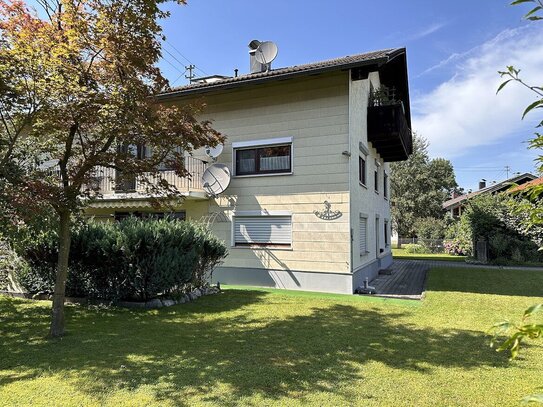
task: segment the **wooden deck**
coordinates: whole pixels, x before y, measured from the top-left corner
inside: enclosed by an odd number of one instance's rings
[[[390,268],[385,271],[388,274],[381,274],[371,282],[371,286],[375,287],[377,292],[376,296],[383,297],[421,300],[423,296],[427,272],[430,266],[423,262],[417,262],[396,260]]]

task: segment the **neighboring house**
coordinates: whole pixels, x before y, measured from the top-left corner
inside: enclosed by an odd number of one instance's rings
[[[508,192],[513,193],[519,193],[524,194],[528,187],[529,188],[530,188],[538,186],[543,185],[543,177],[539,177],[531,181],[524,183],[513,188]]]
[[[522,185],[536,179],[536,176],[529,173],[515,175],[514,177],[488,186],[486,184],[486,180],[481,180],[479,183],[479,189],[476,191],[461,195],[455,196],[449,200],[443,203],[443,209],[448,212],[454,217],[460,217],[468,200],[476,196],[483,194],[494,194],[506,191],[511,188],[513,184]]]
[[[259,66],[251,56],[252,73],[234,77],[210,77],[159,96],[161,103],[182,104],[203,98],[208,106],[202,119],[213,119],[213,126],[228,137],[223,151],[216,162],[229,166],[232,178],[229,188],[217,197],[210,197],[204,190],[200,176],[212,161],[200,150],[185,163],[193,175],[191,180],[177,178],[172,172],[164,171],[164,176],[177,185],[186,197],[173,214],[180,219],[205,220],[230,247],[227,259],[214,273],[214,280],[230,284],[241,284],[338,293],[349,293],[392,263],[390,243],[389,162],[404,160],[412,153],[406,50],[401,48],[385,50],[281,69]],[[116,190],[107,176],[102,181],[103,196],[87,209],[88,215],[113,219],[130,215],[151,216],[155,212],[145,197],[136,192],[139,188],[136,181],[127,191]]]

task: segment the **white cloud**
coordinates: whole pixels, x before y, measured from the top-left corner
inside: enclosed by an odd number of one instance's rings
[[[522,86],[512,83],[496,96],[496,89],[502,81],[497,72],[509,64],[521,69],[521,75],[529,83],[540,85],[543,65],[543,25],[532,25],[504,31],[493,39],[461,55],[454,54],[439,64],[440,67],[456,62],[454,75],[427,94],[422,94],[413,100],[413,129],[430,140],[430,150],[432,155],[450,158],[461,156],[470,149],[503,141],[509,136],[525,132],[527,138],[532,134],[536,119],[535,114],[521,122],[520,118],[523,110],[534,99],[534,95]],[[518,136],[512,142],[518,144]]]
[[[407,41],[412,41],[420,39],[428,36],[434,33],[442,28],[448,24],[446,23],[441,22],[443,23],[435,23],[429,26],[414,34],[407,38]]]

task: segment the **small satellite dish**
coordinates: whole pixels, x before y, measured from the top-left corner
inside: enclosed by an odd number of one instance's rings
[[[214,147],[206,146],[204,150],[206,155],[214,159],[218,157],[222,153],[224,146],[221,144],[219,144]]]
[[[260,63],[264,65],[268,65],[277,57],[278,49],[276,44],[270,41],[266,41],[259,44],[257,48],[255,54],[255,59]]]
[[[231,178],[230,170],[228,168],[225,164],[214,164],[207,168],[202,177],[203,188],[210,196],[215,197],[222,193],[228,188]]]

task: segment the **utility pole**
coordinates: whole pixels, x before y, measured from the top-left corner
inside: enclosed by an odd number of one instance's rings
[[[185,69],[190,72],[188,73],[190,74],[184,76],[186,77],[184,78],[189,79],[189,83],[191,84],[196,75],[193,72],[196,67],[195,65],[191,64],[189,66],[185,66]]]
[[[508,165],[505,166],[506,174],[507,175],[506,177],[508,180],[509,176],[509,172],[511,171],[511,167]]]

